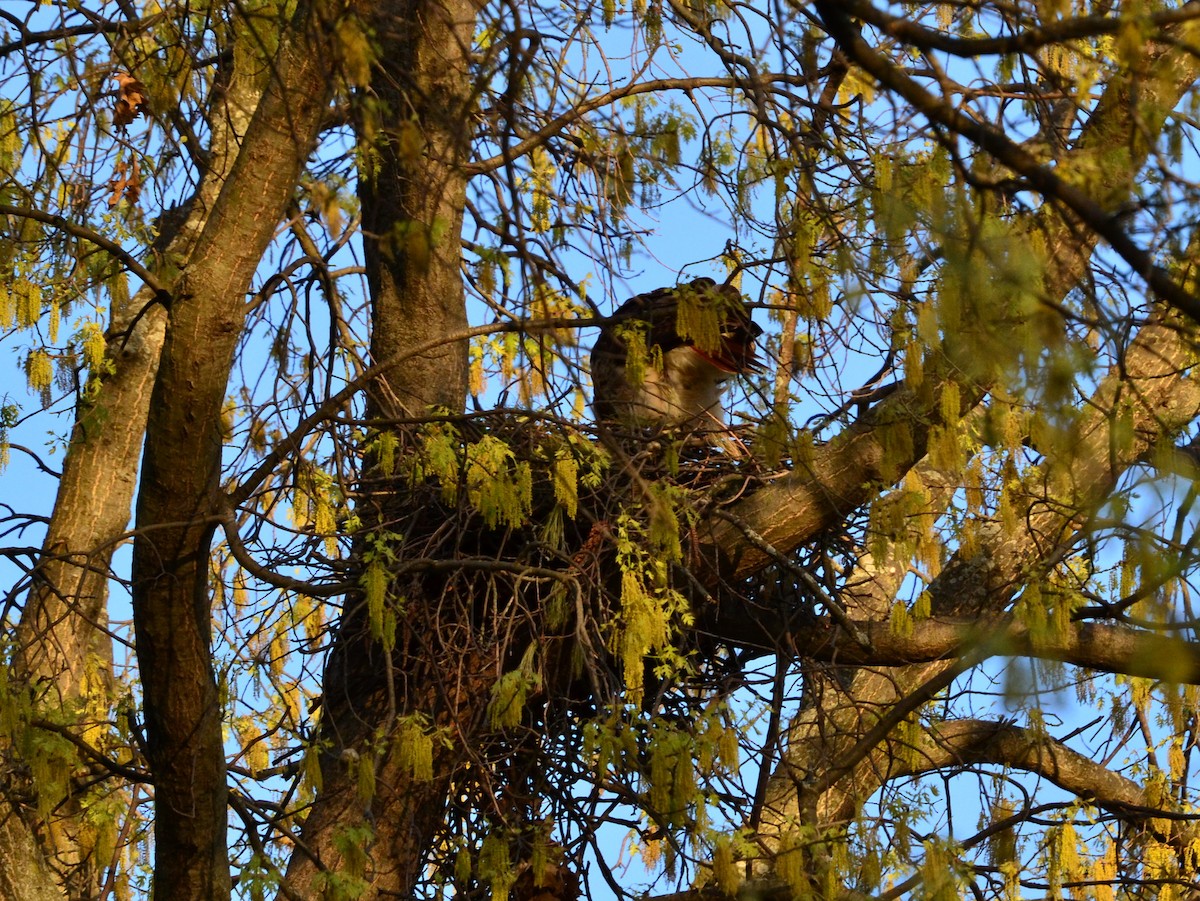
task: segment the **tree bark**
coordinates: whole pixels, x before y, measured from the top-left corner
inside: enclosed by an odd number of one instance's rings
[[[133,596],[137,656],[142,677],[148,757],[155,779],[155,886],[177,899],[224,899],[230,894],[230,875],[226,844],[227,818],[226,781],[221,709],[212,659],[208,551],[220,508],[218,498],[222,445],[220,419],[234,350],[243,326],[248,288],[311,151],[332,89],[328,66],[338,3],[301,2],[283,38],[271,74],[240,151],[174,294],[149,414],[134,545]]]
[[[380,106],[360,113],[363,117],[381,116],[382,139],[365,149],[366,163],[359,171],[359,194],[362,201],[364,249],[373,314],[371,348],[376,363],[407,352],[439,335],[447,338],[443,347],[411,358],[382,377],[371,392],[370,409],[379,416],[421,416],[432,406],[460,412],[466,400],[467,342],[459,337],[468,326],[462,281],[461,235],[468,179],[464,167],[470,148],[475,99],[471,78],[469,54],[480,4],[471,0],[390,0],[377,4],[368,23],[379,44],[380,62],[373,77],[371,93]]]
[[[440,334],[447,339],[442,346],[410,357],[377,380],[368,394],[368,417],[378,420],[421,416],[435,406],[459,413],[466,401],[467,319],[461,273],[461,236],[476,93],[471,78],[469,53],[481,5],[477,0],[390,0],[376,5],[366,22],[377,41],[379,58],[368,94],[375,105],[360,104],[360,132],[379,130],[379,140],[363,149],[359,180],[365,252],[373,315],[371,349],[375,363],[409,353]],[[477,722],[488,699],[485,663],[467,643],[455,650],[439,646],[442,585],[436,579],[411,588],[393,659],[370,637],[361,600],[349,597],[325,674],[323,695],[321,789],[303,830],[303,852],[294,853],[288,869],[289,885],[304,897],[319,897],[325,870],[337,871],[348,866],[339,838],[348,828],[370,826],[372,869],[363,875],[366,899],[408,896],[421,874],[422,855],[443,818],[451,778],[466,754],[454,724]],[[454,747],[436,746],[432,779],[418,778],[401,761],[392,735],[398,716],[425,715],[432,727],[451,728]],[[428,519],[385,488],[380,497],[360,502],[360,518],[377,529],[410,532]],[[379,797],[365,799],[355,788],[360,766],[374,767]],[[446,694],[443,676],[451,668],[476,675]]]
[[[151,396],[166,328],[167,312],[145,286],[123,305],[113,308],[107,356],[113,371],[97,379],[93,395],[80,404],[39,563],[14,637],[13,676],[31,687],[38,714],[57,722],[61,711],[83,702],[85,709],[76,713],[78,731],[92,741],[102,733],[113,703],[111,639],[107,633],[107,591],[112,556],[128,529]],[[189,260],[235,157],[264,83],[260,73],[237,71],[225,76],[228,82],[208,121],[212,139],[205,158],[208,165],[194,195],[171,215],[162,216],[156,254],[170,260]],[[68,898],[93,899],[101,893],[107,861],[94,858],[94,829],[79,827],[80,797],[70,796],[42,802],[55,811],[55,828],[41,830],[37,836],[49,866],[44,869]],[[25,875],[12,881],[28,886],[33,863],[22,864]],[[22,827],[15,808],[8,822],[9,833]],[[0,861],[0,880],[7,861],[25,857],[23,852]]]

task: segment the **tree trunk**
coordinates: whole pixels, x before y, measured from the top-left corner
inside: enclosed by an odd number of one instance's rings
[[[433,406],[459,413],[465,405],[468,349],[463,333],[468,324],[462,282],[460,241],[467,181],[463,166],[470,148],[475,97],[469,67],[469,53],[481,4],[471,0],[389,0],[376,6],[367,23],[378,44],[379,64],[375,67],[369,96],[376,105],[360,104],[360,133],[380,133],[379,141],[363,149],[359,176],[365,255],[373,312],[371,350],[376,365],[399,359],[369,389],[368,417],[385,420],[423,416]],[[483,660],[474,658],[469,637],[459,648],[440,647],[435,636],[445,627],[438,580],[411,586],[394,658],[371,639],[362,600],[349,597],[324,679],[322,723],[322,786],[302,833],[305,852],[292,855],[287,879],[305,897],[318,897],[322,868],[349,873],[366,881],[365,898],[408,896],[421,873],[422,854],[442,821],[452,776],[468,752],[461,747],[435,746],[432,778],[414,775],[393,738],[397,717],[420,714],[457,735],[456,725],[479,721],[488,697]],[[360,499],[359,514],[365,524],[409,536],[429,520],[384,486],[377,497]],[[371,870],[360,873],[343,842],[348,829],[369,827]],[[442,677],[449,667],[476,675],[446,696]],[[379,800],[357,790],[363,766],[374,768]],[[413,349],[441,335],[446,343],[417,357]]]
[[[143,681],[148,758],[155,777],[155,885],[178,899],[225,899],[230,893],[230,875],[226,844],[227,818],[226,780],[221,708],[212,659],[208,552],[220,507],[218,495],[222,448],[221,413],[234,350],[243,326],[248,288],[311,150],[332,89],[328,63],[337,4],[301,3],[285,35],[270,78],[239,153],[174,295],[149,415],[134,549],[133,596],[137,654]]]
[[[80,404],[37,570],[14,639],[13,672],[18,681],[31,687],[37,714],[58,723],[62,711],[82,703],[85,709],[72,712],[79,734],[91,742],[102,736],[114,701],[111,676],[112,650],[107,630],[107,594],[111,557],[128,529],[150,402],[165,332],[167,312],[144,287],[123,305],[113,308],[107,356],[113,369],[93,386],[94,394]],[[161,258],[188,261],[238,151],[264,82],[261,73],[239,71],[227,76],[228,84],[211,116],[207,168],[194,196],[172,215],[163,216],[156,250]],[[42,798],[43,806],[55,810],[55,828],[39,830],[38,838],[58,886],[69,898],[90,899],[100,896],[107,862],[93,856],[95,829],[80,826],[80,797]],[[0,861],[0,879],[5,879],[6,862],[21,859],[24,875],[11,882],[26,885],[35,868],[23,852]],[[9,834],[22,828],[20,818],[7,819]]]
[[[381,129],[383,137],[363,152],[367,162],[360,168],[359,191],[362,204],[364,247],[373,314],[371,344],[373,362],[383,364],[438,336],[447,343],[388,371],[375,385],[368,404],[372,416],[419,416],[436,405],[458,413],[466,402],[467,342],[459,337],[468,325],[462,281],[461,237],[467,182],[463,167],[470,149],[475,98],[469,67],[469,54],[480,4],[471,0],[390,0],[378,4],[368,24],[379,43],[380,63],[374,75],[371,93],[380,106],[360,111],[367,130]]]

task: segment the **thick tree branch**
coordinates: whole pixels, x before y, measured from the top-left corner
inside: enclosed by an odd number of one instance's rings
[[[890,775],[894,778],[937,770],[975,765],[986,765],[1023,770],[1043,777],[1083,800],[1109,810],[1114,810],[1136,822],[1144,821],[1163,812],[1146,806],[1144,789],[1137,783],[1118,774],[1101,764],[1040,733],[1008,723],[983,720],[957,720],[937,724],[925,732],[912,750],[919,759],[915,764],[900,762],[899,755]]]
[[[962,391],[961,409],[971,409],[983,398],[982,388],[946,384],[936,391],[915,392],[903,386],[824,446],[814,449],[811,460],[798,462],[793,472],[763,488],[731,507],[732,516],[710,518],[705,541],[728,562],[721,568],[730,579],[740,579],[824,529],[844,519],[850,512],[877,495],[881,484],[889,484],[924,456],[930,428],[943,424],[941,391]],[[899,456],[895,447],[910,447],[911,453]],[[777,550],[774,555],[761,548],[764,541]]]
[[[1060,635],[1034,635],[1028,626],[1009,616],[981,619],[974,617],[936,616],[916,622],[910,635],[897,634],[889,622],[862,620],[849,623],[866,645],[838,625],[828,622],[796,624],[781,618],[776,621],[759,614],[757,623],[743,625],[750,646],[759,646],[767,633],[788,645],[803,648],[807,658],[846,667],[894,667],[958,659],[971,652],[981,655],[978,661],[991,656],[1022,657],[1060,662],[1100,672],[1161,680],[1174,684],[1200,684],[1200,642],[1124,626],[1098,623],[1074,623]],[[718,627],[724,638],[739,634],[732,624],[721,623]]]

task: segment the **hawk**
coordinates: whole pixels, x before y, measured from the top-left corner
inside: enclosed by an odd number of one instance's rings
[[[635,296],[622,304],[602,329],[592,351],[593,407],[598,420],[636,427],[685,427],[693,431],[722,431],[725,427],[721,395],[726,382],[733,376],[760,371],[763,367],[756,355],[756,340],[763,330],[753,322],[742,294],[731,285],[719,285],[710,278],[701,278],[687,284]]]

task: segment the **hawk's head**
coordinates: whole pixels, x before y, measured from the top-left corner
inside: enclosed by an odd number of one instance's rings
[[[756,355],[756,340],[762,329],[753,322],[742,294],[731,285],[721,285],[703,277],[688,284],[638,295],[623,303],[603,329],[592,351],[593,407],[599,420],[637,426],[686,426],[697,431],[723,428],[722,388],[730,376],[759,371],[763,368]]]

